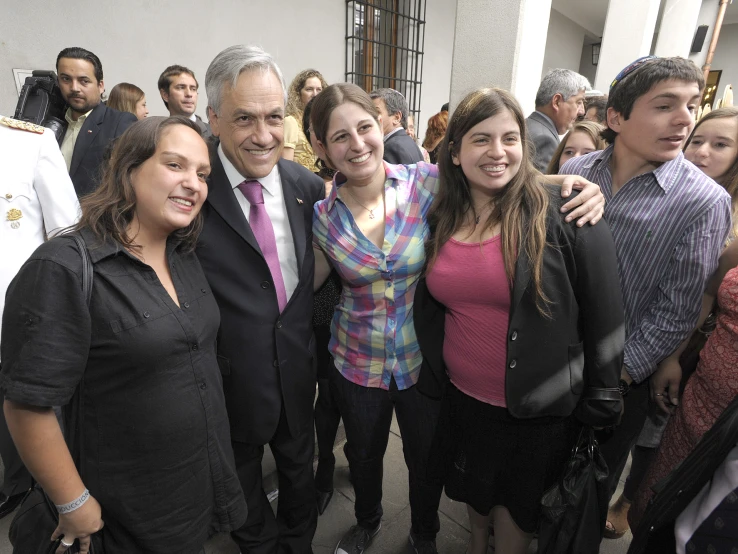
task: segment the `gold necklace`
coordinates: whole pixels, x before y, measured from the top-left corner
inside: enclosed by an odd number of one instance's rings
[[[358,204],[363,208],[369,212],[369,216],[370,220],[375,218],[374,210],[379,208],[379,205],[375,206],[372,210],[360,202],[356,197],[351,191],[347,189],[347,191],[354,201]]]

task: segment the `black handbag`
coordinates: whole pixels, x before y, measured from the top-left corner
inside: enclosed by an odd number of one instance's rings
[[[608,475],[607,465],[601,453],[592,428],[584,427],[581,432],[560,480],[543,495],[542,502],[542,513],[539,531],[538,554],[598,554],[604,530],[609,498],[606,482]]]
[[[9,538],[14,554],[53,554],[60,545],[60,540],[51,541],[50,537],[58,525],[59,517],[54,504],[39,484],[35,482],[26,494],[14,516],[9,529]],[[64,435],[73,457],[82,475],[82,465],[81,401],[84,382],[83,377],[70,403],[62,409],[64,424]],[[85,242],[79,233],[68,235],[75,241],[82,258],[82,289],[89,308],[92,292],[93,268]],[[102,550],[93,536],[93,540],[90,549],[90,554],[101,554]],[[74,545],[68,548],[66,552],[72,554],[79,552],[79,544],[75,541]]]

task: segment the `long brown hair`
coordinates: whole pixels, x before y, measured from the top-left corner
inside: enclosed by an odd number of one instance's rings
[[[102,243],[111,238],[129,250],[139,250],[140,246],[134,243],[134,237],[128,237],[128,227],[134,216],[136,205],[136,198],[131,177],[133,171],[153,156],[165,130],[176,125],[183,125],[202,135],[195,123],[185,116],[173,116],[171,117],[148,117],[133,124],[116,140],[109,160],[105,166],[100,185],[95,191],[81,199],[82,215],[74,230],[89,228]],[[171,235],[181,241],[180,248],[185,252],[194,250],[202,225],[202,215],[198,214],[188,227],[176,231]]]
[[[111,108],[136,115],[136,105],[144,96],[144,91],[135,85],[128,83],[119,83],[112,88],[106,105]]]
[[[518,124],[522,146],[522,156],[520,168],[517,173],[492,201],[493,208],[484,225],[485,231],[499,224],[501,228],[502,251],[506,273],[511,284],[514,280],[516,263],[522,247],[528,256],[538,309],[543,315],[547,315],[546,305],[550,302],[543,289],[542,278],[543,254],[546,243],[546,220],[549,203],[549,194],[539,181],[539,174],[531,163],[530,147],[526,135],[525,119],[518,103],[510,93],[498,88],[484,88],[471,93],[464,98],[453,113],[440,149],[438,162],[440,179],[439,188],[429,213],[429,222],[433,235],[427,246],[428,270],[432,267],[442,246],[469,221],[469,212],[474,210],[469,185],[461,167],[454,164],[451,158],[460,154],[463,138],[475,125],[506,110],[510,112]]]
[[[737,207],[738,201],[738,155],[724,176],[717,182],[723,186],[730,195],[732,199],[733,209],[733,219],[736,220]],[[713,111],[704,116],[699,120],[686,142],[684,148],[684,152],[691,142],[698,128],[707,121],[715,119],[734,118],[738,121],[738,108],[732,107],[723,107]],[[734,138],[738,142],[738,136]]]
[[[309,78],[315,77],[319,79],[324,90],[328,87],[327,83],[320,72],[314,69],[306,69],[297,74],[290,84],[288,91],[288,96],[285,115],[295,117],[299,124],[302,125],[302,119],[303,107],[301,97],[301,91],[304,87],[306,82]]]
[[[587,135],[595,146],[595,150],[604,150],[607,145],[601,135],[604,128],[605,127],[595,122],[587,121],[580,121],[575,123],[571,130],[566,133],[553,155],[546,171],[548,175],[558,174],[560,169],[560,159],[566,147],[569,137],[576,132],[581,132]]]
[[[442,111],[430,117],[428,121],[425,137],[422,146],[428,150],[433,150],[444,137],[448,124],[448,111]]]

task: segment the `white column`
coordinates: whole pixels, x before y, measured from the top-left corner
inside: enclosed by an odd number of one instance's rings
[[[665,0],[665,5],[656,43],[654,54],[661,57],[667,57],[680,56],[685,58],[689,56],[700,11],[702,4],[702,0]]]
[[[611,82],[623,68],[636,59],[650,53],[652,43],[661,0],[610,0],[608,8],[594,88],[607,93]]]
[[[511,91],[521,104],[526,115],[533,111],[536,92],[540,83],[552,0],[458,0],[450,95],[452,111],[461,99],[468,93],[477,88],[495,86]]]

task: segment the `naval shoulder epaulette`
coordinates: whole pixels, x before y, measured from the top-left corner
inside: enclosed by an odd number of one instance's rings
[[[3,116],[0,116],[0,123],[8,127],[35,133],[40,134],[44,134],[45,127],[29,122],[15,119]]]

